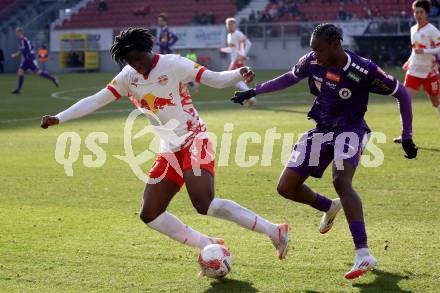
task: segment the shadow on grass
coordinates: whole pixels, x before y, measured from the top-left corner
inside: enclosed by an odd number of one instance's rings
[[[375,270],[372,272],[376,277],[372,283],[366,284],[354,284],[353,287],[359,288],[362,293],[390,292],[409,293],[413,291],[409,291],[401,289],[398,284],[401,280],[405,280],[410,278],[411,273],[409,272],[404,275],[399,275],[379,270]]]
[[[204,291],[205,293],[222,292],[258,292],[258,291],[255,287],[254,288],[252,283],[244,281],[237,280],[231,279],[222,279],[224,280],[220,280],[211,282],[211,288],[208,289]]]
[[[419,147],[419,150],[434,152],[440,152],[440,149],[435,148],[423,147]]]

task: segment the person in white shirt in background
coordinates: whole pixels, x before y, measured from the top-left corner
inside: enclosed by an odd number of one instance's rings
[[[233,70],[245,66],[248,58],[248,54],[252,45],[250,41],[242,32],[237,29],[237,20],[231,17],[225,20],[226,27],[228,31],[227,38],[227,47],[221,48],[220,51],[226,53],[230,54],[231,62],[228,69]],[[250,89],[244,81],[241,81],[234,85],[241,91],[245,91]],[[247,106],[251,106],[256,104],[256,96],[251,99],[246,100],[242,103]]]
[[[416,96],[421,85],[424,89],[430,99],[433,107],[437,109],[440,115],[440,85],[439,70],[437,60],[437,54],[440,53],[440,31],[433,25],[429,21],[428,17],[431,6],[430,1],[426,0],[417,0],[412,3],[413,14],[417,23],[411,27],[411,40],[412,52],[409,58],[402,67],[406,72],[404,85],[412,97]],[[401,143],[401,136],[393,139],[395,143]]]

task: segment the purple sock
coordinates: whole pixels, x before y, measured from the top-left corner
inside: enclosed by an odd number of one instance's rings
[[[20,91],[22,88],[24,81],[24,76],[20,75],[18,79],[17,91]]]
[[[43,71],[42,71],[40,75],[41,77],[51,80],[53,82],[55,82],[55,78],[48,73],[49,72]]]
[[[355,249],[366,248],[368,248],[367,241],[367,236],[365,228],[365,223],[362,221],[354,221],[349,224],[349,228],[351,232],[355,246]]]
[[[323,212],[327,212],[329,210],[332,203],[332,201],[326,197],[317,193],[317,196],[315,201],[311,206],[316,209]]]

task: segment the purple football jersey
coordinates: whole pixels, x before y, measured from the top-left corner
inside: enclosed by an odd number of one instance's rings
[[[177,41],[178,39],[176,35],[172,32],[170,30],[168,26],[165,26],[161,28],[158,41],[157,44],[159,46],[159,50],[160,54],[170,54],[172,53],[171,48]]]
[[[22,57],[22,62],[28,61],[32,61],[35,59],[35,55],[33,47],[30,41],[25,37],[24,37],[19,40],[19,44],[20,50]]]
[[[399,83],[395,78],[387,74],[378,66],[370,60],[361,57],[349,51],[346,51],[348,59],[347,63],[344,68],[328,68],[318,65],[314,52],[310,52],[301,58],[292,70],[293,75],[299,79],[308,78],[308,84],[311,92],[315,97],[313,105],[307,116],[316,121],[318,129],[331,129],[365,125],[364,116],[367,109],[369,93],[375,93],[383,95],[394,95],[398,89]]]

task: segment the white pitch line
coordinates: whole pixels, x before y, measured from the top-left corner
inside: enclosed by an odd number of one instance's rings
[[[261,101],[261,99],[265,99],[282,96],[285,96],[285,94],[276,94],[274,95],[265,95],[259,98],[258,104],[299,104],[309,102],[310,100],[297,100],[275,101]],[[67,90],[65,91],[61,91],[52,93],[51,97],[55,99],[59,99],[69,101],[73,100],[77,101],[77,98],[66,96],[60,96],[61,94],[76,91],[74,90]],[[228,99],[224,100],[202,101],[193,103],[196,105],[223,104],[230,103],[232,102]],[[92,113],[89,115],[100,114],[119,113],[132,111],[134,109],[116,109],[112,110],[103,110]],[[0,120],[0,123],[9,123],[27,121],[40,120],[42,117],[33,117],[31,118],[14,119],[6,120]],[[295,96],[309,94],[309,92],[299,92],[290,94],[291,96]],[[83,90],[96,89],[96,87],[91,88],[81,88],[75,90]]]
[[[86,90],[93,90],[100,89],[97,87],[89,87],[85,88],[77,88],[77,89],[61,91],[55,92],[51,94],[51,98],[63,100],[69,101],[74,100],[78,100],[78,98],[76,97],[64,96],[64,94],[72,92],[74,93],[75,92]]]

